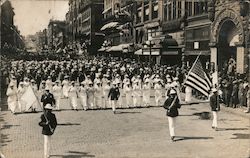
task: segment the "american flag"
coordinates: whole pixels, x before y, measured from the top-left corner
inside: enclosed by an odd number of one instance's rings
[[[189,86],[194,89],[200,92],[206,96],[209,96],[209,92],[212,86],[212,84],[210,80],[205,72],[199,59],[199,56],[196,61],[190,70],[187,77],[185,82],[184,85]]]

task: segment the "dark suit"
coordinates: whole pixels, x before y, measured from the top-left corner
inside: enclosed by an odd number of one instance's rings
[[[120,95],[119,88],[117,87],[114,88],[112,87],[109,92],[108,97],[110,97],[112,101],[113,100],[118,100],[118,99]]]
[[[167,113],[166,115],[171,117],[175,117],[179,115],[178,110],[178,108],[182,107],[181,106],[179,102],[179,100],[177,96],[176,95],[173,97],[169,97],[164,103],[164,108],[167,109]],[[175,101],[175,102],[172,107],[170,107],[172,103],[173,102],[175,97],[177,97]]]
[[[47,94],[43,94],[41,98],[41,102],[43,103],[43,107],[45,107],[46,103],[47,104],[55,105],[55,100],[53,94],[49,93]]]
[[[53,129],[54,131],[57,125],[57,120],[55,114],[54,114],[50,112],[49,112],[46,114],[47,120],[46,119],[43,113],[41,116],[41,122],[39,122],[39,125],[43,127],[42,132],[43,135],[51,135],[55,132],[50,130]],[[48,119],[48,123],[46,126],[46,123]]]
[[[218,95],[213,94],[210,98],[210,106],[212,111],[219,111],[220,109],[220,107]]]

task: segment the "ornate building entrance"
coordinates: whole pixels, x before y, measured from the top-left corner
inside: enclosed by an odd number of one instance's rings
[[[214,13],[214,17],[212,17],[211,34],[210,44],[211,56],[211,62],[213,62],[218,70],[219,70],[227,63],[229,58],[233,57],[236,61],[236,73],[244,73],[247,63],[246,64],[247,58],[247,51],[245,43],[246,39],[246,32],[247,28],[246,21],[249,19],[242,15],[240,2],[234,1],[220,1],[216,1],[216,8]]]

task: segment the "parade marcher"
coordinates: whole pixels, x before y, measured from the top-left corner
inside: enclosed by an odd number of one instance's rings
[[[53,135],[57,125],[57,120],[55,114],[52,113],[52,109],[53,109],[52,105],[48,103],[44,108],[45,111],[44,112],[41,116],[41,122],[39,122],[39,125],[43,127],[42,129],[42,133],[44,136],[44,158],[49,158],[50,156],[51,136]]]
[[[107,80],[103,86],[103,102],[104,108],[111,108],[111,104],[109,98],[108,100],[108,95],[111,88],[110,84],[110,80]]]
[[[87,88],[84,83],[86,82],[81,82],[81,85],[79,89],[79,95],[83,109],[84,110],[86,111],[88,109],[87,100]]]
[[[236,80],[234,81],[233,82],[233,87],[231,95],[231,107],[236,108],[236,107],[238,103],[238,90],[239,92],[238,88],[239,90],[237,82],[238,84],[238,81]]]
[[[156,106],[160,106],[160,103],[162,99],[162,88],[161,81],[159,80],[157,80],[157,83],[156,81],[154,86],[155,94],[155,104]]]
[[[14,87],[15,86],[14,83],[10,83],[10,84],[7,90],[6,94],[8,98],[8,100],[7,98],[8,107],[14,115],[16,113],[16,109],[18,104],[18,100],[17,91]]]
[[[48,87],[51,93],[53,89],[52,80],[51,76],[48,76],[47,80],[46,81],[46,87]]]
[[[89,107],[92,109],[96,108],[95,107],[95,100],[94,96],[95,90],[93,86],[93,82],[92,81],[88,81],[87,97],[88,108]]]
[[[113,82],[113,83],[108,95],[108,99],[110,97],[112,109],[113,113],[116,114],[116,110],[117,102],[119,98],[120,94],[118,86],[116,82]]]
[[[132,91],[133,95],[133,106],[135,107],[139,107],[141,103],[140,100],[141,102],[141,97],[140,99],[141,95],[141,87],[139,85],[139,80],[135,80],[133,86],[133,93]]]
[[[212,128],[216,130],[217,130],[218,125],[217,121],[218,117],[217,114],[218,116],[218,111],[220,111],[220,107],[219,98],[217,93],[217,89],[215,88],[213,88],[212,91],[213,94],[210,96],[210,105],[213,116]]]
[[[64,76],[64,80],[62,82],[63,90],[63,94],[64,98],[68,98],[69,96],[68,91],[69,93],[69,79],[68,81],[69,77],[70,76],[65,75],[67,76]]]
[[[60,110],[60,104],[62,92],[62,88],[60,84],[60,80],[56,80],[56,82],[54,83],[56,83],[53,87],[53,92],[52,92],[55,98],[55,103],[56,101],[55,108],[56,110]]]
[[[69,96],[70,104],[72,108],[72,109],[77,111],[77,103],[78,105],[77,101],[78,95],[78,91],[75,85],[75,82],[73,81],[72,80],[71,85],[69,88],[68,92]]]
[[[20,82],[18,88],[17,94],[18,98],[18,105],[20,112],[23,112],[25,109],[25,105],[23,104],[25,104],[21,99],[21,98],[25,91],[25,89],[23,85],[23,82]]]
[[[31,87],[36,97],[37,99],[38,97],[38,89],[36,83],[34,79],[32,79],[31,82]],[[32,112],[36,112],[36,108],[39,106],[35,104],[33,104],[31,108],[32,110]]]
[[[163,107],[167,110],[166,114],[168,117],[169,126],[169,130],[172,142],[173,140],[174,142],[175,134],[175,130],[176,118],[179,114],[178,110],[181,106],[179,102],[179,101],[176,91],[173,89],[171,89],[169,95],[169,96],[164,103]]]
[[[54,96],[51,92],[50,94],[50,91],[48,87],[45,89],[45,93],[42,95],[41,100],[42,104],[43,102],[43,109],[47,104],[51,104],[53,107],[55,105],[55,101]]]
[[[144,107],[149,107],[150,105],[151,90],[151,86],[149,82],[149,81],[148,77],[145,81],[145,82],[143,86],[143,103]]]
[[[126,104],[127,108],[130,108],[132,105],[132,96],[131,92],[132,94],[132,90],[130,82],[131,81],[124,83],[124,87],[123,88],[125,95],[126,100]]]
[[[102,89],[100,80],[97,80],[95,84],[96,84],[94,87],[95,91],[94,95],[95,99],[94,97],[96,107],[99,108],[103,108],[102,101],[103,94],[102,96],[103,89],[102,91]]]

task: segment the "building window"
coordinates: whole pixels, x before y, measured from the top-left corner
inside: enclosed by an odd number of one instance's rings
[[[159,11],[158,6],[159,8],[158,4],[158,0],[155,0],[155,2],[153,2],[152,7],[152,19],[158,18],[158,9]]]
[[[136,19],[137,17],[136,21],[137,23],[141,23],[142,12],[141,9],[137,11],[137,14]]]
[[[177,5],[176,7],[176,1],[173,1],[173,19],[176,19],[176,9]]]
[[[181,16],[182,12],[182,2],[180,1],[178,1],[178,13],[177,17],[180,18],[181,18],[182,14]]]
[[[169,21],[172,20],[172,4],[170,4],[172,3],[168,4],[168,19]]]
[[[150,10],[149,12],[149,6],[146,6],[144,9],[144,21],[148,21],[149,19],[149,14]]]
[[[185,2],[185,9],[187,12],[187,16],[192,16],[193,12],[193,7],[192,2]]]

